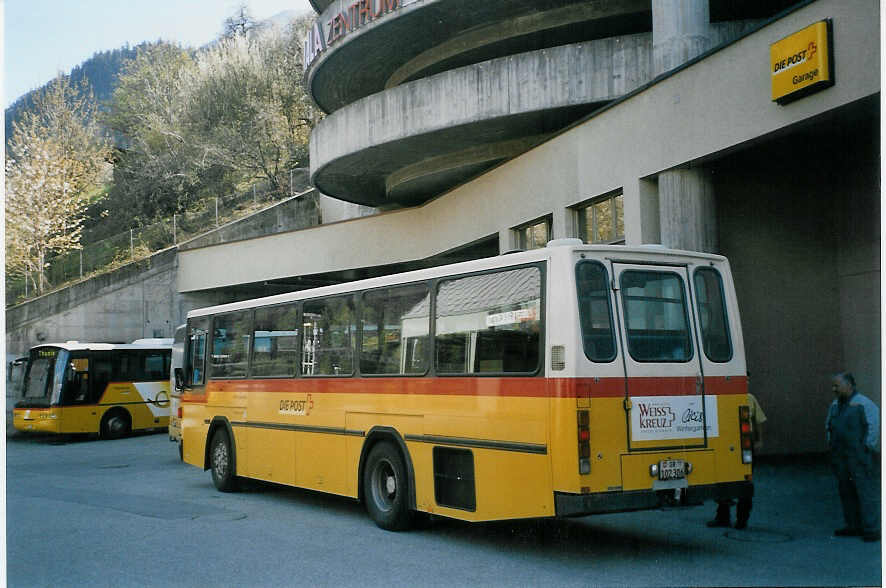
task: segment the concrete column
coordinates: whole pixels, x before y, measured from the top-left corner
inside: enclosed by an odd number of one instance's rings
[[[711,45],[709,18],[710,13],[708,0],[652,0],[653,32],[653,58],[654,76],[675,68],[709,49]]]
[[[680,249],[716,253],[718,249],[718,240],[715,203],[712,178],[706,170],[698,168],[671,170],[661,173],[658,179],[658,187],[661,243],[665,246]]]
[[[558,239],[576,237],[574,211],[569,208],[560,208],[554,211],[552,221],[551,239]]]
[[[509,228],[499,229],[499,244],[500,254],[504,254],[515,249],[516,247],[516,241],[514,231]]]

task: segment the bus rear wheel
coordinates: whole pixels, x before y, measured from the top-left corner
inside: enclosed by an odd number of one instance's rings
[[[131,417],[125,409],[119,408],[107,411],[101,420],[100,432],[102,439],[118,439],[128,434],[131,430]]]
[[[234,473],[232,447],[226,431],[222,428],[218,428],[211,437],[209,459],[213,482],[215,486],[219,491],[226,492],[231,492],[237,490],[237,479]]]
[[[373,446],[368,456],[363,475],[363,492],[367,510],[370,517],[381,528],[392,531],[408,530],[412,521],[412,514],[408,502],[409,491],[405,465],[399,452],[393,444],[387,441],[383,441]]]

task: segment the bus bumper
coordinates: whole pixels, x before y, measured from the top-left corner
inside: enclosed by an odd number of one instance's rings
[[[725,500],[753,496],[753,486],[751,482],[741,481],[716,484],[692,486],[681,489],[679,495],[673,490],[655,490],[621,491],[587,494],[575,494],[555,492],[555,503],[556,517],[566,517],[653,509],[665,506],[681,506],[698,505],[707,500]]]
[[[15,409],[13,419],[14,428],[19,431],[29,433],[59,433],[60,429],[59,422],[53,413],[48,409]]]

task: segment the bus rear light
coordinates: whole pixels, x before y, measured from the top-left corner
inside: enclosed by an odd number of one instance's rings
[[[752,437],[750,417],[750,409],[748,405],[743,405],[739,407],[740,440],[741,452],[741,459],[743,464],[747,464],[751,463],[753,458],[752,453],[752,448],[753,442]]]
[[[578,433],[577,440],[578,444],[579,470],[580,475],[584,475],[589,474],[591,469],[590,458],[591,453],[590,446],[589,411],[585,410],[581,410],[577,412],[577,429]]]
[[[182,408],[180,405],[177,410],[177,418],[181,419],[182,417]]]

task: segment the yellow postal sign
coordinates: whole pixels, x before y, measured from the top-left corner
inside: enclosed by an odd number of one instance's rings
[[[781,103],[787,102],[834,84],[831,62],[831,24],[829,20],[823,20],[815,23],[775,43],[770,46],[770,69],[772,81],[772,100]]]

